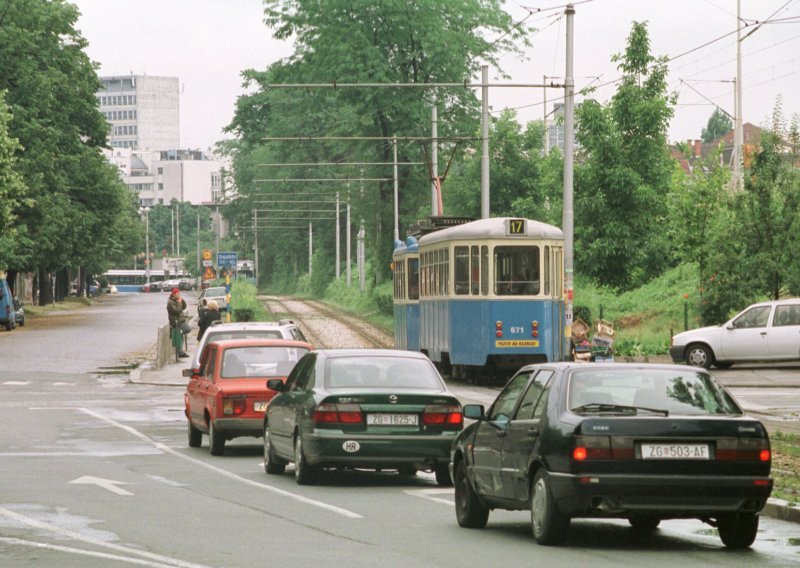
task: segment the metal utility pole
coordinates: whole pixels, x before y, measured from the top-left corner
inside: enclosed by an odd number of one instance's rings
[[[394,163],[393,168],[394,192],[394,239],[395,241],[399,239],[399,206],[398,201],[399,197],[398,182],[398,167],[397,163],[398,159],[397,150],[397,137],[395,133],[393,140],[393,159]]]
[[[742,41],[741,34],[741,0],[737,0],[737,5],[736,24],[737,28],[736,35],[737,40],[736,61],[736,73],[735,118],[734,145],[733,152],[734,172],[733,187],[736,192],[741,186],[742,171],[743,129],[742,96],[742,69],[741,46]]]
[[[543,117],[544,139],[543,143],[544,153],[545,157],[549,151],[549,131],[547,125],[547,97],[546,92],[548,88],[544,87],[543,92]],[[546,83],[547,79],[547,76],[543,76],[543,83]]]
[[[336,264],[335,273],[336,280],[338,281],[340,277],[340,223],[339,192],[336,192],[336,197],[335,202],[336,212],[335,216],[336,218],[335,241],[336,250],[335,259]]]
[[[313,273],[312,263],[313,245],[313,225],[310,221],[308,227],[309,234],[308,269],[309,277],[311,277]]]
[[[365,248],[364,241],[365,237],[364,220],[361,219],[359,231],[357,235],[357,260],[360,286],[360,290],[364,292],[365,286]]]
[[[481,140],[482,142],[481,165],[481,219],[488,219],[490,215],[489,182],[489,123],[488,100],[488,64],[481,67],[482,73],[482,90]]]
[[[346,207],[346,281],[348,289],[351,285],[351,211],[349,189]]]
[[[434,97],[432,111],[432,130],[431,171],[432,175],[431,214],[433,216],[439,214],[438,207],[438,145],[437,141],[438,133],[438,110],[435,97]]]
[[[574,148],[574,88],[573,65],[574,8],[572,4],[568,4],[565,11],[566,17],[566,59],[564,137],[564,175],[563,216],[565,287],[566,304],[565,309],[565,333],[569,333],[573,322],[573,233],[574,229],[573,206],[573,170]]]
[[[200,235],[200,208],[198,207],[196,211],[196,217],[197,215],[196,224],[196,266],[198,275],[202,275],[201,266]]]
[[[254,275],[256,282],[256,287],[258,286],[259,268],[259,259],[258,236],[258,211],[254,209],[253,214],[254,245]]]

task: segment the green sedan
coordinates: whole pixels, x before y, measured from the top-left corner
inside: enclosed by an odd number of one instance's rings
[[[268,387],[281,392],[270,401],[264,420],[264,464],[267,474],[283,474],[288,462],[293,462],[297,484],[315,484],[323,468],[396,469],[402,474],[413,475],[419,470],[432,470],[441,486],[452,485],[448,469],[450,447],[463,426],[462,406],[448,389],[430,360],[424,354],[399,350],[356,349],[310,351],[297,364],[285,383],[269,380]]]

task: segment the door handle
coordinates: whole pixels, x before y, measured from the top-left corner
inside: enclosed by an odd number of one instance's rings
[[[767,332],[766,331],[759,333],[763,336],[766,336],[767,334]]]
[[[534,437],[534,436],[538,436],[539,432],[538,429],[533,428],[529,428],[527,432],[529,436]]]

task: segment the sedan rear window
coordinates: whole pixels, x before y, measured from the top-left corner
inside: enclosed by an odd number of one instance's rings
[[[226,296],[226,288],[222,287],[215,287],[213,288],[209,288],[205,291],[204,295],[205,297],[218,296]]]
[[[637,368],[632,370],[618,369],[599,370],[595,369],[577,370],[572,373],[569,382],[568,404],[571,411],[579,413],[610,412],[643,414],[653,410],[671,415],[741,415],[742,411],[722,387],[708,374],[702,372],[666,370],[644,370]]]
[[[400,357],[369,357],[356,356],[352,357],[335,357],[328,360],[326,367],[326,386],[331,389],[348,388],[374,388],[389,389],[412,388],[428,390],[443,390],[443,385],[439,376],[432,364],[425,360]]]
[[[287,376],[300,358],[308,352],[306,348],[251,346],[253,347],[230,348],[225,350],[223,356],[221,378],[250,377],[274,377]]]

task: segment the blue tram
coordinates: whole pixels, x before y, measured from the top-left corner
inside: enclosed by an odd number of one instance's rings
[[[395,240],[395,248],[393,254],[394,311],[395,343],[395,348],[416,351],[420,351],[419,342],[419,250],[417,239],[413,236],[408,236],[405,242]]]
[[[447,375],[476,382],[486,379],[504,379],[526,363],[564,360],[570,347],[564,330],[563,272],[563,232],[557,227],[533,220],[512,218],[493,218],[469,222],[423,235],[413,246],[398,247],[395,251],[396,270],[398,260],[418,255],[419,269],[419,299],[414,303],[406,292],[404,297],[395,289],[395,334],[397,347],[423,351]],[[418,309],[418,325],[408,316]],[[407,283],[409,274],[402,277]],[[398,310],[406,312],[398,317]]]

